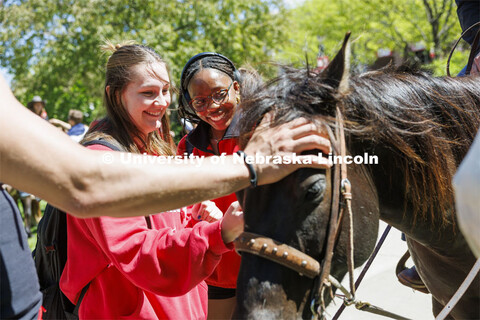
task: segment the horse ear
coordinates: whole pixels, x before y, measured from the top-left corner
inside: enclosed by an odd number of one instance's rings
[[[337,86],[339,92],[342,93],[346,92],[348,89],[349,69],[350,61],[350,47],[349,38],[352,32],[347,32],[344,38],[344,40],[341,48],[334,58],[330,63],[326,69],[321,73],[321,77],[328,81],[332,81],[334,86]]]

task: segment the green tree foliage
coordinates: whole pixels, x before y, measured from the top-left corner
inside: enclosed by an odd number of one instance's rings
[[[377,49],[385,48],[395,51],[404,58],[412,58],[413,54],[408,48],[413,44],[422,43],[435,54],[436,59],[429,67],[438,75],[444,75],[447,56],[456,39],[460,36],[461,30],[456,13],[456,6],[454,0],[339,0],[335,1],[325,0],[307,0],[303,5],[295,8],[292,12],[287,33],[288,42],[280,56],[284,61],[304,61],[306,53],[313,62],[319,51],[319,44],[325,48],[325,53],[331,57],[337,50],[346,31],[352,31],[353,42],[352,46],[354,63],[361,65],[371,65],[376,58]],[[468,56],[468,44],[464,43],[455,54],[452,61],[453,69],[459,71],[460,67],[454,64],[465,64]]]
[[[107,58],[99,48],[107,38],[115,44],[126,39],[149,45],[162,55],[170,68],[173,83],[177,84],[183,66],[189,57],[203,51],[217,51],[229,57],[237,64],[251,63],[260,69],[264,68],[264,61],[271,61],[274,48],[279,48],[284,38],[281,26],[285,11],[282,0],[169,0],[60,0],[56,1],[45,0],[5,1],[0,13],[0,64],[14,75],[12,86],[17,97],[25,104],[36,94],[47,100],[47,110],[50,116],[65,119],[71,107],[90,113],[89,122],[101,113],[104,68]]]
[[[274,75],[274,69],[264,62],[274,61],[304,63],[306,54],[311,64],[315,60],[320,42],[330,57],[336,52],[346,31],[352,31],[353,62],[360,67],[373,64],[378,48],[389,48],[404,56],[408,56],[408,45],[420,42],[433,49],[437,57],[429,67],[438,75],[445,75],[446,55],[460,32],[454,0],[308,0],[294,9],[286,10],[281,0],[110,0],[7,0],[0,8],[0,65],[14,75],[12,86],[17,97],[25,104],[36,94],[47,100],[47,110],[50,116],[65,120],[69,109],[74,107],[90,114],[86,121],[90,121],[103,113],[102,103],[104,68],[107,57],[99,48],[107,38],[116,44],[126,39],[149,45],[161,54],[170,67],[172,82],[177,85],[181,70],[188,58],[201,51],[217,51],[231,58],[237,65],[250,64],[268,76]],[[465,63],[468,52],[464,43],[452,58],[452,74]],[[175,131],[179,131],[179,124],[173,124]]]

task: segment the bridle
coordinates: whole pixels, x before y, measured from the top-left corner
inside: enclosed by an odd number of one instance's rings
[[[272,261],[289,268],[304,276],[314,279],[314,283],[311,293],[310,305],[312,313],[315,317],[323,313],[325,306],[323,295],[326,288],[339,283],[330,275],[332,259],[346,207],[348,228],[347,261],[350,283],[350,294],[345,302],[353,303],[355,294],[355,286],[353,280],[354,263],[353,258],[353,220],[351,204],[351,185],[347,175],[347,164],[342,160],[340,165],[333,165],[333,190],[328,238],[327,242],[326,253],[321,263],[304,253],[290,246],[260,235],[248,232],[244,232],[235,242],[236,251],[250,253]],[[343,117],[338,105],[337,107],[335,134],[327,127],[335,154],[340,155],[344,160],[346,155],[346,148]]]
[[[314,280],[314,285],[310,292],[310,306],[313,320],[323,316],[325,311],[324,294],[328,287],[331,291],[332,285],[344,293],[344,303],[333,319],[338,319],[344,306],[355,305],[357,309],[381,315],[395,319],[409,319],[369,304],[355,299],[355,291],[379,250],[392,226],[388,226],[385,230],[356,283],[353,278],[354,265],[353,254],[353,222],[351,184],[347,176],[347,166],[342,160],[340,166],[334,164],[333,171],[333,192],[331,204],[329,230],[326,251],[321,263],[308,255],[292,247],[269,238],[253,233],[245,232],[235,240],[235,251],[250,253],[272,261],[291,269],[302,275]],[[343,287],[340,282],[330,274],[333,255],[346,209],[348,226],[347,261],[350,291]],[[327,125],[327,128],[335,154],[340,155],[344,160],[346,155],[346,147],[343,116],[337,105],[336,114],[335,136]],[[439,315],[437,319],[444,319],[458,301],[480,269],[480,257],[468,275],[464,282]],[[475,57],[474,49],[478,47],[480,40],[480,29],[476,35],[474,40],[467,65],[466,74],[469,74]],[[449,65],[451,57],[461,37],[461,35],[450,52],[447,64],[447,75],[450,76]],[[480,24],[479,21],[462,33],[462,36],[471,29]]]

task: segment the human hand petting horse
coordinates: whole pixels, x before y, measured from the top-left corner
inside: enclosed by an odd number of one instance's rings
[[[303,118],[324,123],[334,133],[330,137],[336,156],[340,151],[341,131],[338,119],[343,117],[346,155],[377,155],[378,164],[348,164],[348,179],[351,184],[351,196],[346,194],[335,169],[299,169],[276,183],[243,190],[236,193],[245,214],[245,231],[253,235],[241,245],[255,247],[257,239],[263,238],[257,253],[243,252],[237,287],[238,306],[234,318],[308,319],[313,315],[323,316],[323,307],[332,300],[331,277],[340,280],[346,275],[350,248],[350,235],[353,230],[353,266],[364,264],[373,249],[377,235],[379,218],[405,233],[409,249],[419,274],[432,295],[432,312],[437,315],[463,281],[476,260],[457,225],[452,184],[452,176],[471,144],[480,124],[480,78],[474,76],[462,78],[436,77],[404,66],[373,71],[350,77],[348,70],[348,35],[339,53],[322,73],[286,68],[268,86],[255,90],[242,101],[241,135],[247,138],[264,114],[269,114],[269,128],[278,128],[295,119]],[[455,319],[480,318],[480,280],[479,275],[449,315]],[[293,250],[284,250],[285,246],[292,247],[318,261],[320,266],[314,279],[308,278],[302,268],[308,268],[308,259],[292,257]],[[351,223],[341,212],[350,196],[353,215]],[[252,137],[268,139],[268,135],[259,131]],[[292,262],[294,270],[284,267]],[[316,147],[312,147],[310,153],[317,153]]]
[[[249,156],[259,156],[265,159],[266,156],[279,157],[283,158],[295,156],[299,161],[279,170],[280,166],[272,161],[266,163],[256,162],[253,164],[259,177],[258,185],[268,184],[279,180],[277,176],[286,176],[299,168],[308,167],[323,169],[331,167],[327,160],[319,154],[300,155],[304,151],[316,149],[326,154],[331,153],[331,145],[326,128],[320,124],[317,124],[305,118],[299,118],[279,126],[271,127],[274,116],[272,112],[268,112],[263,118],[250,139],[245,149],[245,153]],[[307,163],[315,164],[312,166]]]

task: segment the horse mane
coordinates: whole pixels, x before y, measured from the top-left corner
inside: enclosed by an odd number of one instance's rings
[[[434,77],[424,71],[402,66],[398,68],[390,67],[353,76],[349,80],[349,91],[341,95],[337,89],[338,84],[308,69],[297,69],[283,66],[279,76],[263,86],[255,88],[242,102],[241,145],[245,144],[259,120],[269,111],[274,111],[273,127],[298,117],[316,119],[333,128],[335,124],[336,105],[340,106],[346,122],[346,133],[352,150],[352,145],[387,149],[395,162],[391,169],[400,170],[404,173],[405,201],[414,210],[414,217],[431,218],[432,223],[439,213],[443,224],[453,219],[454,197],[452,183],[453,174],[466,153],[475,136],[480,123],[480,104],[479,77],[452,78],[448,77]]]

